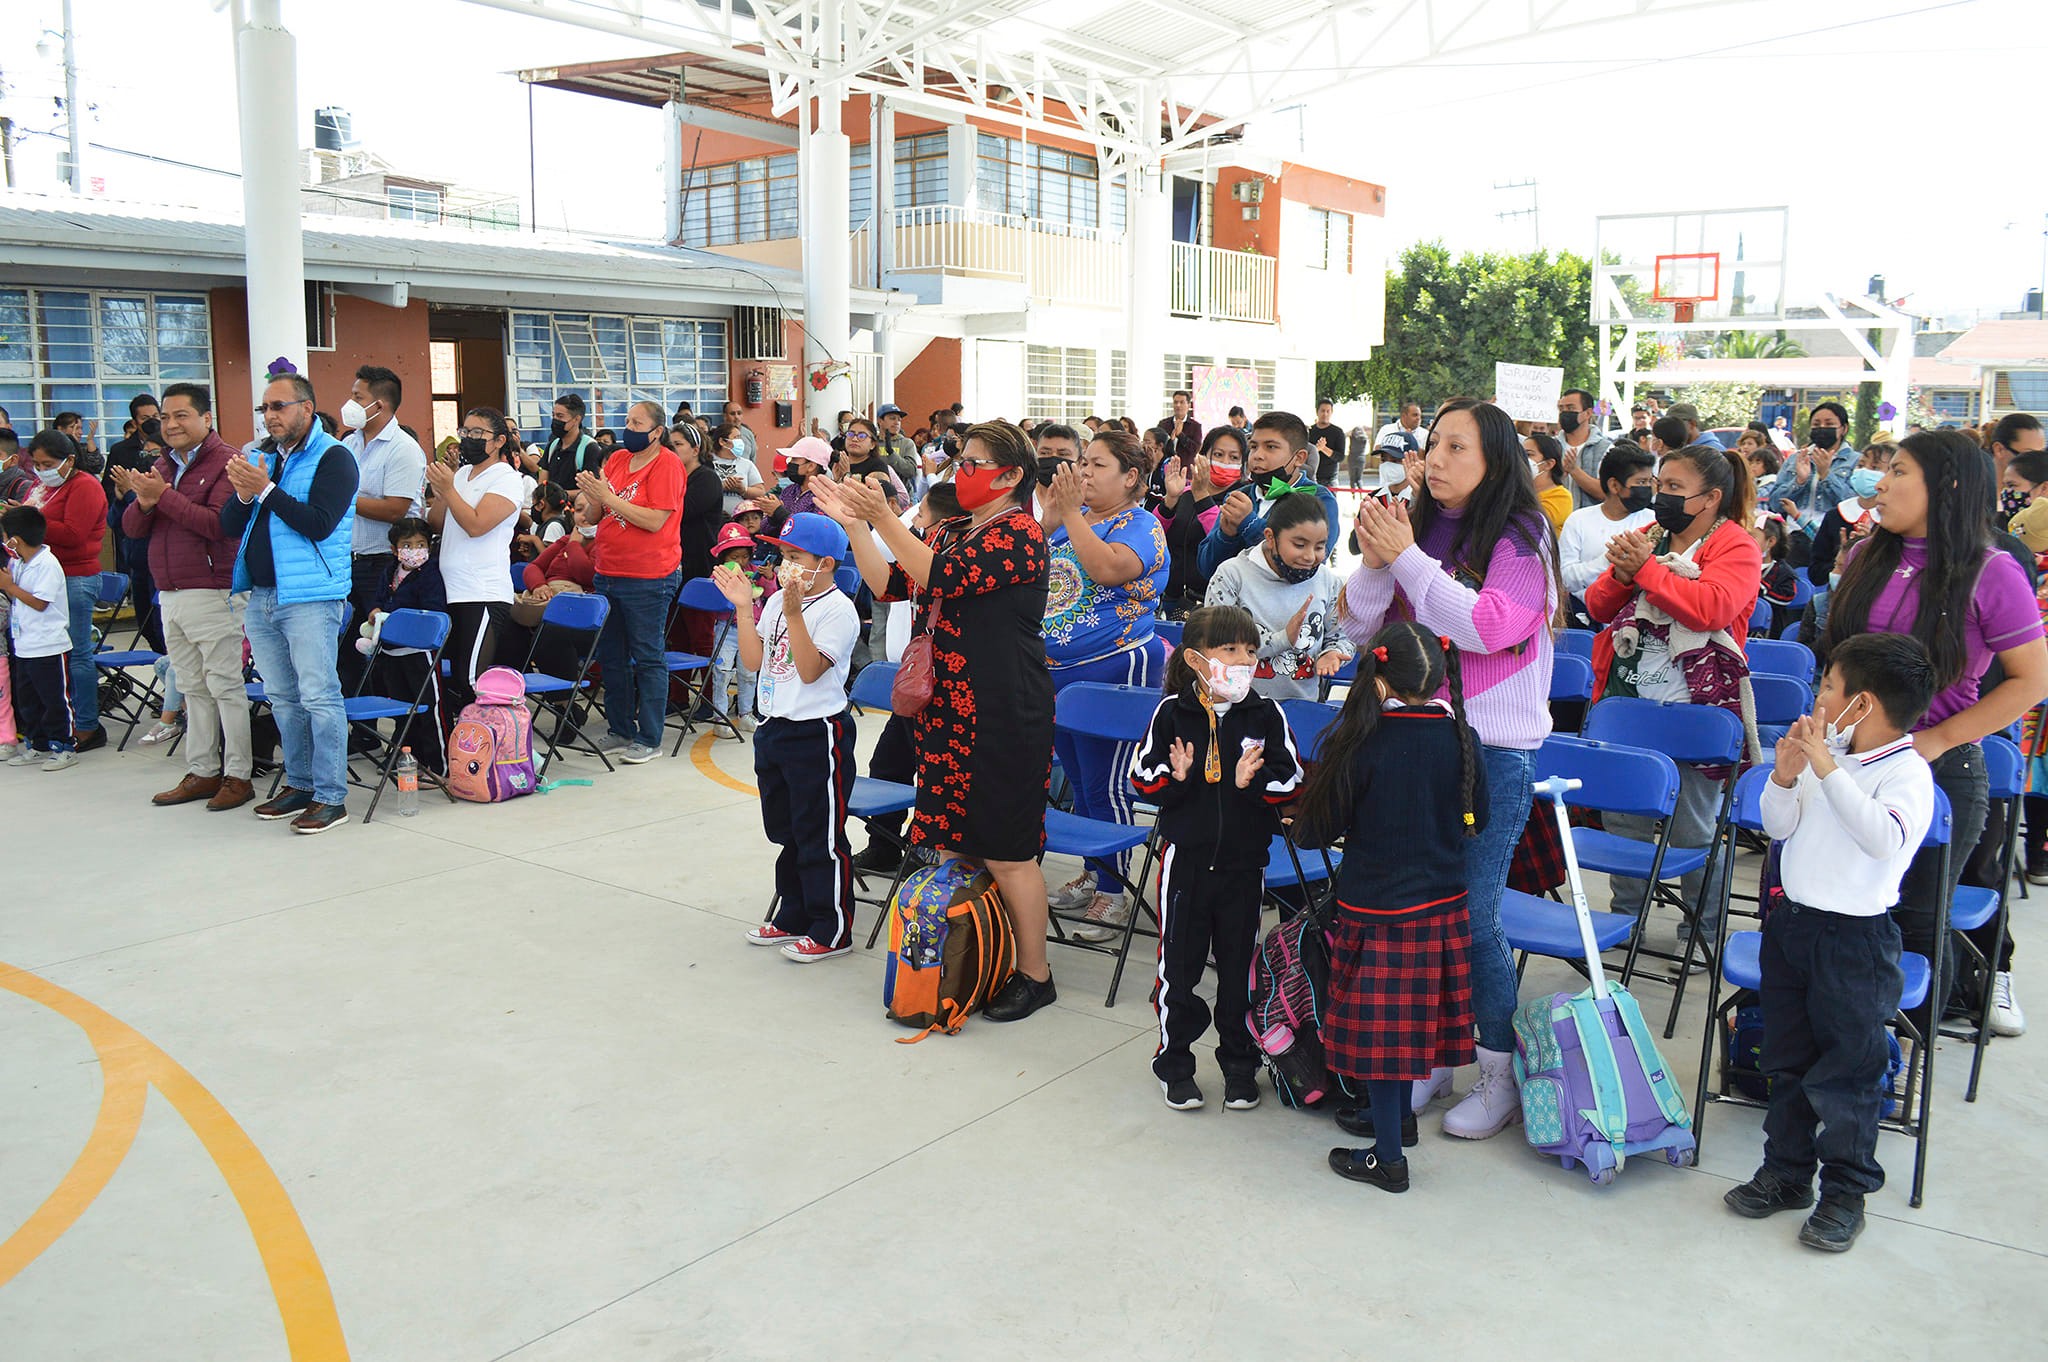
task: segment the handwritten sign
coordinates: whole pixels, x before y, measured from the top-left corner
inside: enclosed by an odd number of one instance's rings
[[[1555,422],[1563,381],[1563,369],[1559,367],[1533,366],[1496,362],[1495,402],[1513,421]]]

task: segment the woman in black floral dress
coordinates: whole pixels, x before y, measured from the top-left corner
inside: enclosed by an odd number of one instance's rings
[[[1053,738],[1054,689],[1046,664],[1041,628],[1048,587],[1049,559],[1043,531],[1028,509],[1036,481],[1035,453],[1021,430],[999,422],[973,426],[955,468],[954,486],[968,514],[936,525],[922,541],[891,512],[883,492],[860,480],[818,486],[817,507],[849,527],[855,563],[878,599],[917,602],[916,632],[933,634],[934,684],[932,699],[915,721],[920,773],[912,844],[980,861],[1001,889],[1017,937],[1017,970],[984,1010],[991,1021],[1019,1020],[1056,997],[1046,954],[1047,897],[1040,863]],[[872,525],[897,561],[886,561],[866,526]]]

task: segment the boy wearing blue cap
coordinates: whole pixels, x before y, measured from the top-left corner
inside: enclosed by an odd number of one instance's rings
[[[750,929],[746,938],[754,945],[778,946],[793,963],[809,963],[850,953],[853,915],[853,859],[845,828],[848,800],[856,772],[853,720],[848,712],[847,672],[861,626],[852,600],[836,588],[834,574],[850,550],[845,530],[823,514],[803,512],[790,516],[779,536],[762,539],[781,548],[780,591],[766,600],[757,623],[753,618],[753,581],[734,566],[719,566],[712,579],[734,607],[741,665],[758,675],[754,756],[765,834],[782,848],[775,867],[777,906],[773,920]]]

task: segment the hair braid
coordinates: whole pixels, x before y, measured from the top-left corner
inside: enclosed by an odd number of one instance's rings
[[[1458,730],[1461,755],[1461,793],[1464,835],[1469,838],[1478,835],[1475,814],[1475,785],[1478,777],[1476,743],[1473,733],[1466,719],[1459,650],[1446,639],[1444,649],[1447,685]]]

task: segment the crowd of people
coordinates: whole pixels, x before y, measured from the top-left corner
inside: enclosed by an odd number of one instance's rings
[[[435,696],[407,730],[427,780],[439,775],[447,726],[491,665],[530,663],[547,599],[594,592],[610,604],[596,654],[605,730],[594,746],[632,766],[657,757],[672,711],[669,648],[714,659],[696,717],[751,742],[779,908],[747,938],[804,964],[851,952],[856,875],[899,870],[905,856],[963,857],[988,869],[1017,933],[1017,968],[984,1009],[992,1021],[1022,1020],[1057,997],[1045,940],[1054,913],[1084,942],[1116,939],[1145,895],[1159,914],[1157,1081],[1175,1110],[1202,1106],[1192,1046],[1213,1026],[1228,1109],[1259,1102],[1246,992],[1270,834],[1291,823],[1304,845],[1348,844],[1335,884],[1329,1055],[1361,1097],[1338,1121],[1374,1144],[1330,1156],[1339,1175],[1404,1191],[1416,1111],[1450,1093],[1452,1068],[1477,1059],[1477,1080],[1443,1117],[1445,1134],[1484,1140],[1519,1117],[1512,1061],[1517,982],[1499,905],[1527,843],[1559,628],[1594,627],[1594,695],[1747,710],[1747,640],[1761,600],[1822,659],[1816,710],[1777,743],[1768,821],[1788,843],[1783,885],[1798,912],[1765,923],[1765,1067],[1774,1082],[1764,1168],[1729,1204],[1752,1215],[1822,1201],[1807,1229],[1816,1247],[1846,1248],[1882,1175],[1874,1160],[1878,1006],[1903,948],[1932,955],[1937,907],[1959,876],[1996,876],[1997,828],[1980,741],[2025,719],[2048,695],[2036,550],[2048,548],[2047,447],[2033,417],[1850,447],[1848,412],[1823,402],[1799,438],[1758,422],[1725,450],[1682,402],[1610,435],[1589,392],[1565,392],[1554,423],[1517,423],[1486,400],[1405,403],[1373,438],[1276,410],[1203,429],[1184,391],[1161,421],[967,422],[957,404],[908,433],[899,407],[840,417],[767,457],[732,405],[716,421],[638,401],[619,430],[586,431],[584,397],[562,393],[545,438],[526,441],[501,412],[481,406],[431,455],[400,419],[403,385],[389,369],[362,367],[331,431],[306,378],[274,366],[257,410],[264,436],[240,451],[221,439],[203,385],[136,398],[133,433],[100,458],[74,419],[37,431],[3,471],[12,702],[0,707],[10,765],[63,771],[106,739],[97,713],[94,611],[107,536],[162,671],[164,707],[145,744],[184,737],[184,777],[153,802],[229,811],[254,801],[249,678],[275,715],[283,784],[253,812],[310,835],[347,821],[348,692]],[[909,828],[877,818],[856,855],[846,825],[856,754],[847,689],[870,658],[908,659],[923,688],[888,720],[867,769],[917,787]],[[1049,888],[1040,865],[1054,759],[1081,816],[1129,825],[1156,807],[1162,870],[1154,893],[1112,856]],[[1054,730],[1055,697],[1088,681],[1163,692],[1146,738],[1122,743]],[[366,646],[344,625],[412,606],[449,616],[446,678]],[[1711,848],[1723,771],[1683,769],[1671,844]],[[1322,699],[1355,667],[1318,763],[1303,763],[1279,701]],[[1683,878],[1690,930],[1717,933],[1725,854]],[[1995,964],[1993,1030],[2020,1033],[2010,934],[1977,943]],[[1934,786],[1947,794],[1959,849],[1947,881],[1919,843]],[[2026,799],[2025,873],[2048,882],[2048,793]],[[728,610],[679,609],[682,584],[708,578]],[[1651,886],[1613,878],[1613,908],[1634,916]],[[1345,470],[1364,494],[1347,526],[1332,485]],[[1826,915],[1868,917],[1845,955]],[[1853,903],[1827,880],[1846,858],[1859,866]],[[1607,830],[1649,841],[1652,821],[1609,816]],[[1213,1009],[1195,990],[1212,961],[1219,970]],[[1940,979],[1927,1009],[1940,1016],[1953,981]]]

